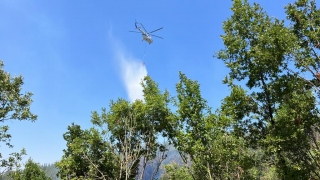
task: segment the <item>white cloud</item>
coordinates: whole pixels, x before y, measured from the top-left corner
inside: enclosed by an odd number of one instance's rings
[[[141,83],[144,77],[147,76],[147,70],[142,60],[132,57],[125,49],[120,41],[115,39],[112,35],[111,31],[109,31],[109,39],[111,40],[113,48],[114,48],[115,56],[116,63],[120,65],[120,75],[126,89],[128,98],[132,102],[138,99],[143,100],[143,89],[141,85]]]

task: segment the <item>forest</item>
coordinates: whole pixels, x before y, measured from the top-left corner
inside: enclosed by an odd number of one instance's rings
[[[229,90],[229,95],[223,99],[219,108],[213,110],[202,96],[199,81],[188,78],[183,72],[178,72],[179,80],[175,85],[176,92],[161,90],[156,82],[148,75],[141,82],[144,99],[131,102],[120,97],[109,102],[109,107],[92,112],[91,118],[92,128],[86,129],[75,123],[70,124],[63,135],[66,145],[61,159],[53,164],[43,165],[34,162],[30,159],[21,167],[21,160],[26,153],[24,149],[19,152],[13,152],[9,158],[0,157],[1,179],[66,179],[112,179],[116,180],[143,179],[177,180],[184,179],[296,179],[320,179],[320,114],[319,110],[320,96],[320,12],[315,0],[299,0],[285,7],[287,19],[283,20],[271,17],[257,4],[244,0],[233,0],[232,15],[222,23],[224,34],[221,35],[225,48],[217,51],[213,56],[214,60],[223,61],[229,70],[222,82]],[[0,120],[36,121],[37,117],[31,110],[32,93],[22,93],[23,76],[13,77],[3,69],[5,64],[1,61],[0,79]],[[8,125],[1,125],[0,131],[1,148],[14,146],[10,143],[11,136]]]

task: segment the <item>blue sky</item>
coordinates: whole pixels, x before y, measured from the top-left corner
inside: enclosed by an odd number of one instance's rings
[[[23,92],[29,91],[34,92],[32,110],[39,117],[35,123],[14,121],[7,121],[13,138],[14,150],[18,151],[23,147],[27,149],[28,156],[40,163],[53,163],[61,158],[65,143],[61,135],[67,131],[67,126],[74,122],[85,128],[91,127],[90,118],[91,112],[109,106],[110,100],[115,100],[119,97],[130,100],[140,97],[141,93],[138,84],[140,78],[144,75],[148,74],[157,82],[162,90],[167,89],[174,95],[179,71],[184,73],[190,78],[198,81],[201,85],[202,94],[214,109],[218,107],[222,98],[228,95],[228,89],[221,81],[228,71],[222,62],[212,57],[218,50],[224,47],[219,35],[223,34],[222,24],[231,14],[230,8],[233,1],[220,0],[186,1],[112,1],[108,0],[92,1],[67,1],[61,0],[45,1],[1,0],[0,5],[0,58],[5,64],[5,71],[10,72],[12,76],[22,74],[24,78]],[[258,0],[257,3],[261,4],[270,15],[281,19],[285,19],[284,6],[293,1],[285,0],[280,1]],[[142,23],[150,31],[162,27],[164,29],[153,33],[165,39],[154,38],[154,43],[150,45],[141,41],[141,35],[127,32],[134,29],[135,20]],[[1,152],[5,153],[12,152],[1,145]]]

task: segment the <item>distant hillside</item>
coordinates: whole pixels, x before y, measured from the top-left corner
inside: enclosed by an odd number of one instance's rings
[[[53,180],[59,180],[61,179],[56,176],[58,172],[58,170],[55,166],[54,164],[45,164],[40,166],[41,168],[42,169],[43,169],[47,177],[49,177]]]
[[[159,179],[164,172],[164,170],[163,166],[167,164],[173,163],[174,162],[178,164],[182,164],[182,160],[177,150],[173,148],[170,148],[167,158],[164,160],[156,176],[155,175],[156,179]],[[150,180],[152,176],[153,170],[154,172],[154,166],[153,168],[152,164],[148,164],[145,171],[144,180]]]

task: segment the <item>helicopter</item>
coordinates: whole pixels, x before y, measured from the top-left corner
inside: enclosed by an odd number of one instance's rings
[[[152,31],[151,32],[147,32],[147,31],[143,25],[141,24],[143,23],[138,23],[143,27],[142,28],[137,25],[139,24],[136,22],[135,21],[135,26],[137,30],[138,28],[139,32],[135,31],[128,31],[130,32],[141,33],[142,35],[142,42],[143,40],[149,43],[150,45],[153,41],[151,37],[152,36],[163,39],[162,37],[151,34],[152,33],[159,30],[163,29],[163,27],[160,28]]]

